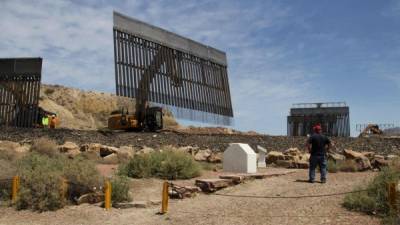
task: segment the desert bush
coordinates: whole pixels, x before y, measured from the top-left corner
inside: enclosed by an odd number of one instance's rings
[[[195,177],[200,175],[201,168],[197,162],[195,162],[191,156],[185,153],[181,152],[177,152],[170,150],[159,152],[154,152],[147,154],[137,155],[126,164],[122,165],[119,169],[120,174],[135,178],[156,177],[167,179],[187,179]]]
[[[400,181],[400,162],[395,162],[388,167],[383,168],[375,178],[366,187],[367,191],[353,193],[346,195],[344,201],[343,206],[350,210],[359,211],[364,212],[370,214],[377,214],[383,217],[386,224],[390,224],[395,222],[399,220],[399,213],[391,210],[387,200],[387,184],[391,182],[395,182],[396,183]],[[400,208],[400,202],[398,202],[398,208]]]
[[[111,198],[113,203],[119,202],[123,202],[130,201],[131,199],[131,197],[129,193],[130,186],[129,183],[129,178],[125,176],[116,176],[111,179],[112,190],[112,198]]]
[[[60,154],[57,148],[57,143],[53,140],[44,137],[42,138],[36,139],[33,143],[31,147],[31,151],[34,152],[36,152],[40,154],[46,155],[50,157],[55,157],[59,155],[61,155]]]
[[[49,158],[48,156],[33,153],[21,159],[19,163],[19,174],[21,178],[21,187],[16,205],[17,209],[26,209],[30,208],[37,211],[55,210],[61,208],[65,205],[65,201],[62,196],[62,190],[61,186],[62,178],[62,165],[59,164],[59,160]]]
[[[69,159],[63,155],[51,155],[51,158],[46,154],[40,154],[35,151],[24,157],[17,162],[17,172],[21,178],[21,188],[18,200],[16,205],[17,209],[31,209],[39,211],[55,210],[61,208],[68,202],[64,197],[64,191],[62,185],[63,180],[66,179],[69,183],[68,195],[70,201],[81,195],[89,192],[92,188],[100,185],[101,178],[93,163],[85,161],[81,158]]]
[[[103,182],[103,180],[96,168],[95,163],[92,161],[87,160],[82,157],[77,157],[73,159],[65,159],[63,171],[63,177],[70,183],[68,193],[72,199],[81,195],[87,193],[95,188],[99,187]]]

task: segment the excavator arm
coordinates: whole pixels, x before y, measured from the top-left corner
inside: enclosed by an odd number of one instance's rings
[[[154,79],[156,73],[160,73],[163,66],[165,69],[167,74],[169,74],[171,79],[174,86],[182,86],[182,80],[177,72],[179,70],[176,68],[180,66],[181,57],[176,57],[178,60],[176,64],[174,61],[166,61],[164,56],[168,54],[167,48],[161,46],[149,65],[145,70],[139,83],[136,95],[135,116],[137,120],[140,127],[143,128],[146,126],[146,120],[148,112],[154,112],[154,110],[150,110],[148,103],[149,96],[150,92],[150,87]]]

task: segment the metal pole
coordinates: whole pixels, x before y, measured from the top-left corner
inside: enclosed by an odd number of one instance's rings
[[[161,214],[164,214],[168,212],[168,206],[169,194],[168,196],[169,189],[168,191],[169,187],[169,186],[168,182],[164,182],[163,184],[162,197],[162,203]]]

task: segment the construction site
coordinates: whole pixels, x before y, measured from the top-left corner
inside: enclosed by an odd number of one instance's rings
[[[109,83],[115,86],[115,93],[88,91],[59,84],[43,84],[47,59],[40,56],[0,58],[0,172],[0,224],[364,224],[400,224],[400,131],[395,124],[364,123],[352,126],[352,105],[342,102],[296,103],[288,106],[289,114],[281,119],[286,125],[286,135],[270,135],[255,131],[244,131],[233,128],[235,112],[232,96],[235,91],[232,87],[227,53],[223,51],[137,19],[115,11],[112,16],[113,26],[109,28],[114,51],[112,68],[116,72],[110,75]],[[329,180],[313,183],[308,178],[312,155],[306,144],[315,131],[317,125],[330,142],[324,155]],[[183,120],[212,125],[208,126],[182,125]]]

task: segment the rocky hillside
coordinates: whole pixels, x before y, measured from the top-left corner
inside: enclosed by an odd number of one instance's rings
[[[122,107],[128,107],[129,112],[134,112],[134,100],[124,97],[117,96],[113,94],[90,91],[85,91],[73,88],[69,88],[57,85],[42,85],[40,95],[40,100],[39,104],[44,110],[56,113],[60,120],[60,127],[64,128],[86,130],[92,130],[107,127],[107,119],[111,112],[119,109]],[[167,113],[164,123],[167,127],[176,126],[177,123],[170,113]]]

